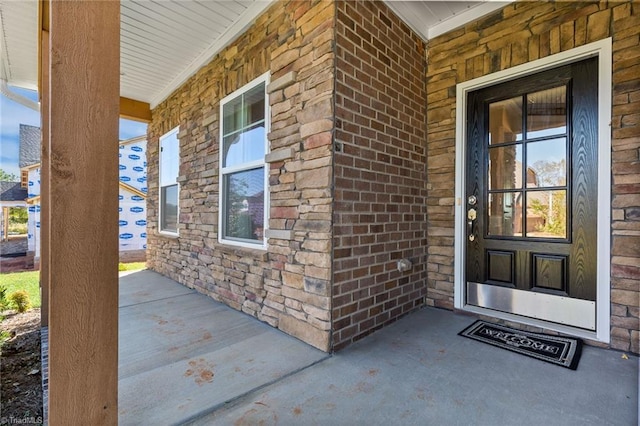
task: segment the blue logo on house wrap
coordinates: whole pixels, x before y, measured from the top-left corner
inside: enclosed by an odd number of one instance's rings
[[[147,162],[145,160],[143,163],[144,168],[145,167],[147,166]]]
[[[145,199],[142,197],[137,195],[133,195],[132,197],[131,195],[131,200],[138,201],[142,201]]]
[[[132,207],[131,206],[130,211],[135,213],[139,213],[143,212],[144,209],[140,207]]]
[[[41,211],[41,209],[40,205],[37,205],[35,206],[36,210],[34,211],[39,212]]]
[[[119,181],[128,182],[132,179],[130,177],[126,176],[121,176]]]
[[[144,150],[141,147],[137,146],[132,146],[131,149],[132,151],[137,152],[141,152]]]
[[[32,181],[28,181],[28,186],[33,186],[34,184],[34,182]]]
[[[140,158],[141,157],[135,154],[130,154],[129,153],[128,158],[134,160],[139,160]]]
[[[119,237],[121,239],[129,239],[133,238],[133,235],[130,233],[122,233],[124,234],[120,234]]]
[[[125,165],[121,164],[119,164],[119,170],[125,170],[127,167]]]
[[[121,155],[119,152],[118,157],[122,157],[122,153]]]
[[[141,226],[146,226],[146,220],[144,220],[140,219],[142,220],[137,220],[135,223],[136,225]]]
[[[124,196],[123,195],[119,195],[118,198],[119,200],[123,200],[124,198]]]
[[[146,180],[147,182],[147,178],[144,176],[142,177],[136,179],[136,180],[141,183],[145,182]]]
[[[122,207],[119,207],[118,210],[120,212],[124,211],[123,210]]]
[[[38,222],[40,221],[36,222],[36,228],[40,228],[40,222]]]
[[[145,193],[147,192],[147,187],[144,187],[140,188],[141,191]]]
[[[119,149],[123,149],[126,147],[124,145],[120,145],[119,148]]]
[[[143,249],[146,249],[147,247],[147,246],[145,243],[143,246]]]
[[[146,238],[147,236],[146,232],[144,232],[140,234],[141,239],[142,238]]]
[[[128,225],[128,222],[125,220],[119,220],[119,226],[122,226],[120,227]]]
[[[36,210],[35,206],[30,206],[28,209],[29,212],[31,213],[35,213],[36,211]]]
[[[138,166],[134,166],[133,169],[134,171],[138,172],[142,172],[144,171],[143,167]]]

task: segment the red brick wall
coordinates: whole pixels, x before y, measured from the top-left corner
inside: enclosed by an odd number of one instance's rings
[[[426,254],[425,120],[424,43],[381,2],[353,1],[337,1],[336,6],[336,119],[334,162],[335,192],[333,254],[334,275],[332,316],[334,349],[338,349],[370,333],[424,303],[426,270],[424,261]],[[398,272],[396,264],[402,257],[413,261],[413,268],[406,272]]]
[[[609,37],[613,38],[613,47],[612,190],[611,347],[639,353],[640,248],[640,2],[516,2],[495,13],[432,40],[428,44],[427,86],[428,192],[427,203],[429,244],[428,273],[428,303],[436,306],[453,308],[453,264],[455,148],[455,84]]]

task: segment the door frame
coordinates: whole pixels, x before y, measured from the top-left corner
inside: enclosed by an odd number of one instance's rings
[[[612,39],[608,38],[579,47],[458,84],[456,90],[455,204],[454,257],[454,308],[466,311],[533,326],[606,343],[610,343],[610,252],[611,230],[611,156],[612,70]],[[466,173],[465,161],[466,155],[466,126],[467,96],[469,92],[585,59],[591,57],[598,57],[598,180],[597,259],[596,332],[469,305],[465,304],[466,294],[465,263],[466,259],[465,206],[464,200]]]

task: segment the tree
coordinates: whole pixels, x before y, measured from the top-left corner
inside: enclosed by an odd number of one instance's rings
[[[19,177],[14,174],[11,174],[6,172],[2,169],[0,169],[0,181],[17,182],[19,181]]]

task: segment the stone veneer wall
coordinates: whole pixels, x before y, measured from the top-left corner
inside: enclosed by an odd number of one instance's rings
[[[453,305],[454,188],[455,166],[455,84],[605,38],[613,37],[613,62],[612,172],[613,178],[612,198],[611,348],[639,353],[640,226],[640,4],[636,2],[518,2],[484,18],[431,40],[428,44],[427,87],[427,113],[428,145],[427,155],[428,193],[427,203],[429,244],[428,273],[428,304],[451,309]]]
[[[272,5],[250,28],[153,110],[148,132],[148,267],[285,331],[325,351],[330,349],[330,309],[332,188],[332,153],[334,62],[333,42],[335,9],[330,1],[280,1]],[[218,240],[219,154],[219,100],[267,71],[271,72],[271,83],[268,87],[271,119],[269,166],[270,216],[268,250],[246,249],[220,244]],[[179,238],[172,238],[158,234],[158,138],[179,124],[180,148]]]
[[[355,1],[337,1],[336,7],[336,101],[334,243],[333,324],[333,345],[336,350],[378,329],[418,306],[423,305],[426,294],[426,195],[424,42],[381,2]],[[397,271],[397,261],[408,257],[413,263],[412,269],[406,272]]]

